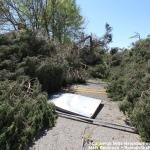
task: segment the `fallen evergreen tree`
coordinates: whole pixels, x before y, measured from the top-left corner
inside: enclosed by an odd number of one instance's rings
[[[47,95],[41,91],[41,87],[40,84],[37,79],[31,80],[27,77],[19,77],[21,78],[16,81],[10,82],[9,80],[3,81],[0,82],[0,149],[6,150],[9,149],[14,150],[16,149],[21,150],[25,150],[27,149],[29,144],[33,141],[34,137],[41,131],[52,127],[55,125],[56,117],[55,108],[53,104],[48,104],[47,101]]]
[[[15,149],[26,150],[28,146],[34,139],[38,133],[42,130],[50,128],[54,126],[57,117],[55,111],[55,107],[51,104],[47,104],[48,98],[47,93],[55,92],[61,89],[63,85],[69,84],[75,82],[84,81],[84,70],[78,57],[74,58],[73,54],[71,52],[73,46],[63,46],[62,44],[44,40],[36,36],[36,34],[32,32],[28,31],[22,32],[14,32],[5,34],[0,36],[0,148],[4,150],[7,149]],[[82,70],[82,72],[78,71]]]
[[[136,127],[140,134],[143,140],[149,142],[150,140],[150,91],[149,93],[150,85],[150,63],[149,65],[150,57],[150,39],[149,38],[142,40],[138,41],[133,45],[132,49],[126,50],[122,52],[115,54],[115,61],[119,60],[119,63],[114,65],[112,62],[111,71],[111,76],[110,83],[108,87],[109,96],[115,101],[121,101],[120,104],[120,108],[130,119],[133,125]]]

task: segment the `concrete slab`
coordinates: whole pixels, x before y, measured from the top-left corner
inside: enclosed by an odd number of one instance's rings
[[[83,96],[76,94],[67,93],[63,93],[63,94],[54,95],[51,99],[50,102],[53,102],[55,104],[56,108],[62,111],[75,114],[83,116],[90,118],[92,118],[96,112],[99,107],[101,103],[101,100],[99,99],[92,98],[84,96]]]

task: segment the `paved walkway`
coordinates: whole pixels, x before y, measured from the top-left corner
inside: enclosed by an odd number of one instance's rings
[[[110,128],[109,125],[104,126],[94,125],[65,118],[59,117],[57,121],[56,125],[53,129],[48,131],[41,137],[36,141],[32,148],[29,149],[34,150],[82,150],[83,148],[83,138],[86,142],[90,141],[99,142],[139,142],[140,140],[139,136],[137,134],[129,132],[122,130],[119,129],[119,127],[114,128]],[[125,116],[119,111],[118,104],[117,102],[113,102],[108,98],[105,90],[106,84],[104,83],[99,83],[91,81],[84,85],[75,85],[71,87],[72,91],[74,91],[74,92],[82,95],[91,97],[101,99],[104,106],[97,116],[96,119],[97,120],[116,124],[120,124],[124,126],[128,126],[125,123]]]

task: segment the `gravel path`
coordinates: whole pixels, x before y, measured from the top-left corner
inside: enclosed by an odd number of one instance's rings
[[[87,140],[88,139],[95,141],[102,142],[139,142],[140,140],[139,136],[137,134],[123,131],[118,129],[114,129],[112,128],[95,125],[90,124],[60,117],[57,120],[56,126],[51,130],[48,131],[36,141],[30,150],[82,150],[83,144],[83,138]],[[108,98],[106,93],[105,92],[104,93],[106,84],[102,83],[98,84],[99,83],[91,81],[84,85],[78,85],[71,87],[74,89],[80,89],[76,91],[78,92],[76,93],[87,96],[101,99],[104,106],[97,116],[96,119],[98,120],[102,119],[102,121],[115,123],[116,124],[126,125],[127,126],[125,123],[125,116],[119,111],[118,104],[117,102],[113,102]],[[98,91],[104,91],[102,92],[96,92]],[[91,91],[90,93],[90,89],[92,89]]]

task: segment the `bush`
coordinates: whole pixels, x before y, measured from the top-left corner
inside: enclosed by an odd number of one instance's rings
[[[119,53],[115,53],[117,54],[113,54],[111,62],[111,66],[119,66],[121,63],[122,59],[122,55]]]
[[[90,73],[92,77],[97,78],[104,79],[108,77],[109,73],[109,69],[107,65],[105,64],[100,64],[98,65],[97,65],[94,67],[90,69]]]
[[[17,33],[10,33],[6,35],[0,35],[0,149],[24,150],[28,149],[28,144],[33,141],[34,137],[43,129],[53,127],[56,119],[55,108],[52,104],[47,104],[47,94],[43,93],[43,90],[49,93],[51,92],[58,91],[65,84],[70,84],[74,82],[85,81],[85,67],[82,63],[80,57],[76,55],[76,50],[72,49],[72,45],[67,47],[63,46],[58,43],[49,42],[39,38],[33,33],[28,31],[29,32]],[[74,51],[75,55],[72,54],[72,51]]]
[[[138,104],[137,102],[133,110],[132,116],[131,116],[133,124],[136,126],[140,134],[144,141],[150,142],[150,90],[143,92],[140,98],[139,99]]]
[[[113,99],[111,100],[117,100],[121,101],[120,104],[120,108],[132,121],[132,122],[137,128],[139,132],[143,139],[143,140],[150,141],[150,121],[149,123],[150,117],[150,103],[149,94],[144,95],[146,96],[142,96],[145,91],[149,91],[150,87],[149,68],[150,39],[147,39],[136,42],[132,49],[124,51],[120,55],[122,59],[120,59],[116,67],[116,64],[111,65],[111,74],[110,83],[107,90],[109,92],[109,96]],[[114,56],[117,54],[113,55]]]
[[[42,88],[48,92],[55,92],[61,88],[63,84],[64,76],[64,71],[62,66],[57,64],[52,64],[52,63],[48,61],[45,61],[42,63],[41,64],[37,70],[37,75],[39,80],[42,85]]]
[[[16,33],[14,32],[10,32],[12,33],[1,34],[0,37],[0,45],[8,45],[13,44],[14,40],[15,38],[16,40]]]
[[[55,108],[52,104],[48,104],[47,101],[47,96],[46,94],[41,92],[40,85],[38,81],[36,80],[26,80],[28,79],[22,80],[22,79],[17,81],[11,82],[7,80],[8,81],[1,81],[0,86],[0,137],[0,141],[1,149],[22,150],[27,150],[28,148],[29,143],[31,143],[33,139],[42,129],[47,128],[53,127],[56,119]]]
[[[41,62],[41,60],[37,57],[26,57],[22,63],[22,65],[21,63],[19,68],[24,67],[25,74],[33,78],[36,77],[37,77],[37,75],[36,71],[39,66]]]
[[[85,69],[81,67],[77,68],[70,68],[69,66],[69,70],[66,70],[65,76],[64,85],[68,84],[79,83],[85,83],[87,78],[88,78],[88,75]]]
[[[32,41],[33,35],[30,38],[30,33],[24,33],[22,34],[16,33],[16,36],[12,39],[6,35],[0,35],[0,149],[24,150],[28,150],[28,145],[32,142],[35,136],[42,130],[46,128],[50,128],[54,126],[56,118],[55,107],[51,104],[47,104],[47,94],[42,92],[40,84],[37,78],[37,70],[44,60],[49,59],[51,47],[47,43],[47,42],[34,37],[34,42]],[[57,78],[57,71],[48,72],[54,76],[50,79],[48,73],[42,80],[43,83],[45,79],[53,81],[53,77]],[[52,85],[55,85],[54,81]],[[54,87],[51,85],[52,89]]]
[[[17,76],[23,75],[27,75],[31,77],[32,78],[38,77],[39,80],[42,85],[42,89],[43,89],[49,92],[56,91],[61,88],[62,85],[67,84],[71,84],[75,82],[85,82],[86,72],[85,67],[81,61],[81,58],[76,54],[77,50],[72,48],[72,44],[66,47],[57,43],[49,42],[36,37],[36,34],[29,31],[25,32],[16,34],[14,42],[9,44],[9,46],[7,45],[0,45],[0,69],[2,69],[2,72],[0,72],[0,76],[3,80],[5,79],[16,80]],[[7,75],[5,76],[6,71]],[[5,35],[3,35],[4,39]]]
[[[108,96],[112,98],[113,98],[114,101],[119,101],[123,100],[124,94],[125,96],[125,91],[123,90],[125,90],[123,86],[124,84],[124,80],[120,78],[117,80],[113,80],[109,85],[108,90],[107,88]]]
[[[91,50],[93,51],[89,50],[89,48],[88,47],[84,47],[81,51],[80,49],[80,57],[83,63],[87,65],[95,65],[99,62],[101,61],[100,57],[101,58],[100,52],[96,49]]]
[[[115,47],[116,48],[111,48],[110,53],[112,55],[116,54],[117,52],[118,54],[119,48]]]

